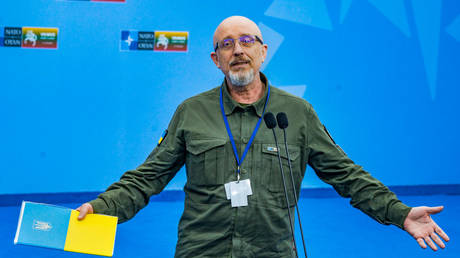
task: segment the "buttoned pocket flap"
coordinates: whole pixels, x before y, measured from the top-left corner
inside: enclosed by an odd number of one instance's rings
[[[274,155],[277,156],[278,154],[278,149],[280,149],[280,156],[285,159],[288,159],[285,148],[284,144],[278,148],[277,148],[275,144],[262,144],[262,152],[268,154]],[[297,146],[294,146],[288,145],[289,152],[289,156],[291,161],[295,160],[299,157],[300,153]]]
[[[222,146],[226,144],[227,140],[221,139],[194,139],[189,142],[186,147],[188,151],[194,155],[198,155],[202,153],[217,147]]]

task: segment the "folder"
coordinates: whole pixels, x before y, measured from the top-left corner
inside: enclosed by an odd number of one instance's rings
[[[23,201],[22,205],[17,229],[14,241],[14,244],[21,244],[58,249],[66,251],[98,255],[107,256],[112,256],[114,247],[118,217],[99,214],[89,214],[82,220],[77,219],[79,212],[68,208],[52,205]]]

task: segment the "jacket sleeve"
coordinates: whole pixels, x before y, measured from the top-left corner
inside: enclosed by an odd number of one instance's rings
[[[352,206],[359,209],[382,224],[393,224],[403,229],[404,221],[411,208],[402,203],[393,192],[392,192],[378,180],[373,177],[360,166],[355,164],[343,151],[340,147],[336,145],[318,118],[316,113],[310,105],[307,114],[307,143],[309,154],[309,164],[314,170],[321,180],[333,186],[336,191],[343,197],[351,198],[350,203]]]
[[[183,165],[185,161],[185,147],[181,128],[182,104],[176,111],[167,129],[167,133],[163,140],[152,152],[147,158],[144,163],[135,169],[125,172],[122,176],[119,181],[109,186],[105,192],[99,195],[97,199],[89,202],[93,207],[95,213],[117,216],[119,223],[125,222],[131,218],[141,209],[147,205],[151,196],[160,193]]]

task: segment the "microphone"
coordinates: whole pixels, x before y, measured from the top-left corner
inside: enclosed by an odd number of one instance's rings
[[[292,223],[290,208],[290,205],[288,197],[287,191],[284,174],[283,167],[280,154],[280,149],[277,140],[276,134],[274,128],[276,127],[277,123],[274,116],[271,112],[269,112],[264,115],[264,121],[268,129],[271,129],[273,133],[277,150],[278,157],[281,174],[284,190],[286,200],[290,226],[294,245],[294,250],[297,258],[298,256],[297,250],[294,233],[294,229]]]
[[[280,112],[276,115],[277,123],[278,121],[278,125],[284,132],[284,129],[288,127],[288,121],[287,116],[284,112]]]
[[[294,183],[294,179],[292,169],[291,161],[288,149],[286,131],[285,129],[288,127],[288,121],[287,116],[284,112],[280,112],[276,115],[277,123],[278,121],[278,126],[283,130],[285,147],[288,160],[289,169],[291,180],[294,196],[294,200],[298,218],[299,222],[299,226],[302,238],[303,247],[305,256],[307,258],[307,255],[305,243],[302,226],[301,223],[300,213],[298,207],[297,200],[296,188]]]
[[[264,115],[264,120],[266,125],[268,129],[272,129],[276,127],[277,123],[274,116],[271,112],[269,112]],[[276,135],[275,138],[276,140]]]

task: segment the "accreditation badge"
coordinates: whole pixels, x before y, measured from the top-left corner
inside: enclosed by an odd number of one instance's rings
[[[239,207],[246,206],[248,205],[248,201],[247,196],[252,195],[252,191],[250,183],[250,179],[244,179],[246,180],[234,181],[224,184],[225,188],[226,194],[228,200],[231,200],[231,203],[232,207]]]

